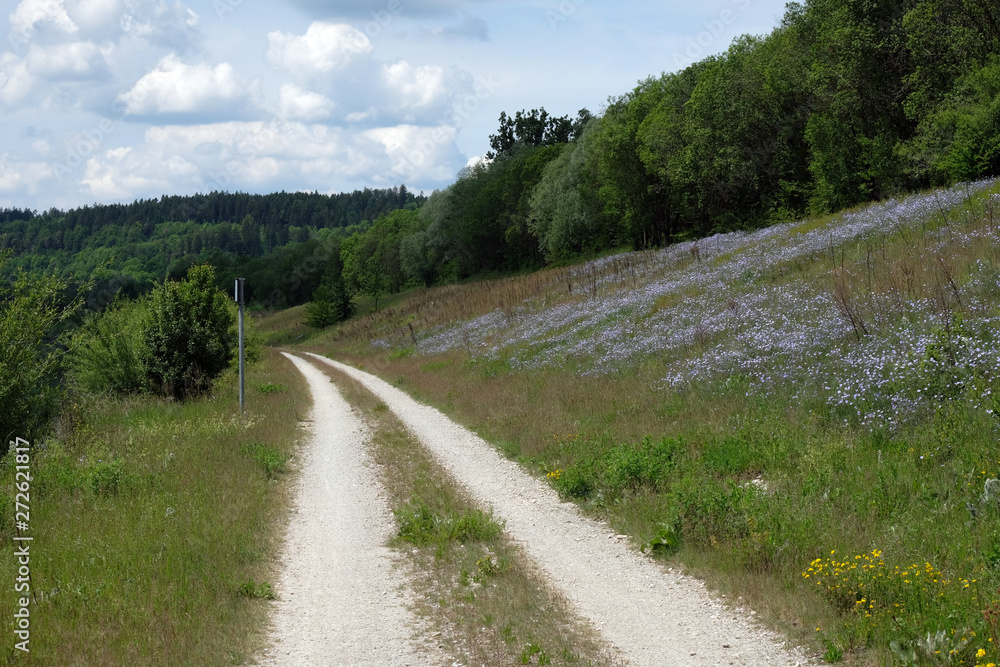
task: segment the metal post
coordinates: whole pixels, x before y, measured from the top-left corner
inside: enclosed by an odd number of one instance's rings
[[[236,300],[238,304],[239,358],[239,405],[241,414],[245,413],[245,366],[244,343],[244,278],[236,278]]]

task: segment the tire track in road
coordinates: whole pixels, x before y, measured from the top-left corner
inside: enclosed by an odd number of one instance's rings
[[[506,531],[525,551],[551,583],[567,597],[581,616],[589,619],[611,645],[635,667],[706,667],[720,665],[810,665],[800,649],[786,648],[782,638],[753,624],[745,615],[711,596],[699,580],[670,572],[652,560],[638,554],[601,523],[584,516],[574,504],[561,502],[554,490],[497,453],[493,447],[434,408],[421,404],[377,377],[321,356],[306,352],[314,360],[334,367],[360,382],[388,406],[400,420],[474,498],[492,508],[497,516],[506,521]]]
[[[278,599],[272,614],[269,646],[261,663],[270,666],[344,665],[417,666],[445,664],[442,655],[413,639],[417,620],[405,604],[404,580],[386,544],[394,532],[394,521],[378,482],[376,469],[366,456],[367,429],[323,372],[300,358],[284,353],[307,379],[313,399],[309,442],[303,446],[300,461],[301,472],[296,484],[294,507],[284,542],[281,573],[276,584]]]

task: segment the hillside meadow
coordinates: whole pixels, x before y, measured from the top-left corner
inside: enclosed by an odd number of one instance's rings
[[[986,665],[1000,661],[1000,564],[998,419],[996,322],[1000,314],[1000,185],[982,180],[752,232],[737,232],[510,278],[410,291],[383,308],[321,332],[308,332],[287,312],[261,324],[263,335],[355,363],[451,414],[552,484],[565,497],[605,520],[655,557],[679,563],[830,661],[864,665],[895,664]]]

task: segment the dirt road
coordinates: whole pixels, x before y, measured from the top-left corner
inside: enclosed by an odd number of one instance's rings
[[[520,544],[550,582],[567,596],[580,616],[588,618],[632,666],[695,667],[725,665],[804,665],[809,663],[800,651],[783,647],[783,639],[754,625],[746,616],[715,599],[698,580],[673,573],[635,551],[605,525],[584,516],[574,504],[561,502],[556,493],[547,485],[524,472],[518,465],[500,456],[489,444],[436,410],[420,403],[375,376],[317,355],[309,355],[314,362],[329,364],[359,381],[387,405],[476,501],[493,509],[497,516],[506,521],[506,532]]]
[[[323,373],[302,359],[285,354],[307,378],[313,399],[311,435],[300,456],[301,473],[282,557],[282,572],[275,587],[278,598],[271,622],[270,643],[261,664],[279,666],[345,665],[416,666],[445,664],[437,650],[425,647],[414,637],[420,633],[417,622],[405,603],[405,576],[394,566],[393,555],[386,544],[394,532],[393,518],[380,489],[376,470],[366,457],[366,427]]]

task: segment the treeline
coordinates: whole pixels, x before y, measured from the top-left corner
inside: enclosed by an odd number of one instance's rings
[[[961,0],[811,0],[803,4],[790,3],[779,27],[765,37],[742,36],[726,51],[674,73],[648,78],[627,94],[611,99],[602,117],[552,118],[544,110],[501,115],[499,132],[491,137],[490,160],[464,171],[451,187],[434,193],[418,213],[392,214],[344,245],[344,277],[348,285],[373,295],[417,284],[427,285],[496,272],[529,268],[619,246],[642,248],[723,231],[746,229],[846,207],[904,191],[1000,174],[1000,4]]]
[[[50,271],[63,276],[94,277],[89,306],[95,309],[107,304],[118,293],[131,297],[144,293],[165,278],[178,279],[192,266],[206,261],[217,267],[219,286],[226,286],[232,277],[250,270],[256,279],[253,292],[257,302],[280,307],[305,302],[319,283],[324,268],[302,271],[306,257],[329,256],[329,252],[317,248],[366,228],[377,218],[399,208],[417,209],[426,199],[400,187],[332,195],[284,192],[268,195],[214,192],[206,195],[141,200],[128,204],[84,207],[67,211],[51,210],[41,213],[24,209],[0,209],[0,249],[14,253],[3,271],[9,277],[20,268],[37,275]]]
[[[83,249],[85,241],[107,227],[132,233],[133,240],[150,239],[160,224],[171,222],[192,222],[207,226],[222,223],[239,224],[249,215],[260,226],[263,241],[276,245],[281,232],[292,227],[321,229],[346,227],[366,220],[370,221],[389,211],[423,202],[423,196],[414,196],[404,185],[393,188],[327,195],[315,193],[276,193],[264,195],[243,193],[214,192],[187,196],[166,196],[124,204],[85,206],[67,211],[52,209],[42,214],[25,209],[0,209],[0,223],[32,222],[36,224],[5,225],[1,237],[4,246],[19,252],[34,252],[52,249],[61,249],[74,252]]]

